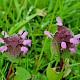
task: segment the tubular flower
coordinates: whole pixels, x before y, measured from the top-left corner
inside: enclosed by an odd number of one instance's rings
[[[17,57],[22,51],[24,55],[28,50],[28,47],[27,49],[26,45],[31,46],[31,40],[30,39],[26,39],[26,37],[28,33],[27,31],[23,32],[25,31],[20,30],[18,34],[14,34],[10,36],[8,36],[8,34],[4,31],[2,31],[2,36],[3,34],[4,38],[0,38],[0,43],[4,43],[5,45],[6,46],[1,46],[0,49],[1,52],[3,52],[7,50],[12,56]]]
[[[46,35],[51,38],[52,38],[52,37],[49,31],[45,30],[44,33]]]
[[[62,21],[60,17],[57,17],[56,19],[57,23],[56,24],[60,26],[62,26]]]
[[[54,37],[54,38],[58,43],[59,48],[61,52],[63,49],[67,49],[70,50],[71,53],[73,53],[77,50],[75,50],[75,45],[78,44],[79,44],[79,42],[80,34],[76,35],[74,35],[72,31],[62,25],[62,21],[60,17],[57,17],[56,19],[57,23],[56,23],[58,27],[58,29],[56,33],[55,33],[53,37]],[[48,37],[50,36],[49,34]],[[51,33],[50,32],[50,34],[51,34]]]
[[[66,49],[66,44],[67,43],[63,42],[62,41],[61,46],[63,49]]]
[[[72,43],[76,45],[77,44],[79,44],[79,41],[75,38],[71,38],[70,41],[70,43]]]

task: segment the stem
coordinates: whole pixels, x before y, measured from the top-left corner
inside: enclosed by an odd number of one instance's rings
[[[44,44],[42,48],[38,62],[38,64],[35,72],[37,72],[38,71],[40,66],[43,53],[46,43],[47,39],[47,37],[44,42]],[[55,8],[54,8],[51,20],[49,30],[51,29],[52,23],[53,20],[57,9],[58,9],[58,4],[59,0],[57,0],[56,3]]]
[[[7,75],[6,80],[9,80],[9,77],[11,73],[13,63],[11,62]]]
[[[61,59],[60,57],[60,69],[64,68],[63,67],[63,63],[64,65],[63,61],[62,57]]]
[[[44,42],[44,46],[42,48],[40,55],[38,62],[37,69],[36,67],[36,72],[37,72],[40,65],[40,63],[43,53],[45,46],[47,39],[47,37]]]

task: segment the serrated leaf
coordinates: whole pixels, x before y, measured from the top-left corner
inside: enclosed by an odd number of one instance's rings
[[[69,68],[65,69],[64,73],[63,78],[67,77],[71,71],[71,70],[72,69]]]
[[[47,71],[46,72],[48,80],[56,80],[58,76],[58,73],[51,68],[50,65],[50,63],[47,68]]]
[[[58,56],[59,49],[58,48],[58,44],[56,40],[54,39],[54,35],[53,38],[50,44],[51,57],[52,60],[54,57],[54,56]],[[54,32],[56,32],[58,27],[54,25],[53,25],[50,31],[54,34],[56,33]]]
[[[21,67],[17,67],[16,70],[16,75],[14,76],[14,80],[27,80],[31,78],[31,74],[25,69]]]
[[[51,43],[50,50],[51,48],[51,53],[54,54],[58,54],[58,50],[55,42],[52,40]]]

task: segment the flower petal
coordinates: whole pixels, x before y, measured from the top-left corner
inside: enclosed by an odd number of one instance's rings
[[[62,48],[65,49],[66,49],[66,42],[62,42],[61,45]]]
[[[20,30],[20,31],[18,32],[21,36],[23,32],[23,30]]]
[[[25,39],[27,34],[29,33],[27,31],[23,33],[21,37],[21,38]]]
[[[2,35],[6,38],[10,36],[4,31],[2,31]]]
[[[80,34],[78,34],[74,36],[74,38],[79,39],[80,38]]]
[[[51,38],[52,38],[52,37],[49,31],[45,30],[44,33],[46,35]]]
[[[60,17],[56,17],[57,24],[56,22],[56,24],[60,26],[62,26],[62,21]]]
[[[5,43],[3,39],[1,37],[0,39],[0,43]]]
[[[70,41],[70,43],[72,43],[76,45],[77,44],[79,44],[79,41],[75,38],[71,38]]]
[[[28,51],[28,47],[27,49],[24,45],[23,47],[22,45],[21,50],[23,53],[24,54]]]
[[[7,46],[2,46],[1,45],[0,50],[2,53],[7,50]]]
[[[28,40],[24,40],[23,43],[25,45],[31,46],[31,40],[27,39]]]
[[[75,53],[76,52],[75,48],[69,48],[69,49],[71,53]]]

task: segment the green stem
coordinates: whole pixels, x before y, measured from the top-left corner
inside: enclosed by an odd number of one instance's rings
[[[69,65],[69,67],[74,67],[72,66],[80,65],[80,63],[77,63]]]
[[[47,36],[44,34],[30,34],[27,36]]]
[[[37,69],[36,67],[36,72],[39,70],[41,58],[42,58],[43,52],[46,44],[47,38],[46,38],[44,42],[44,44],[42,48],[38,62]],[[55,14],[58,7],[59,0],[56,1],[55,9],[54,7],[53,13],[50,24],[49,31],[51,28],[53,19],[54,19]]]
[[[44,42],[44,44],[41,51],[40,56],[38,62],[37,69],[36,67],[36,72],[37,72],[40,65],[40,63],[43,53],[45,46],[47,39],[47,37]]]

